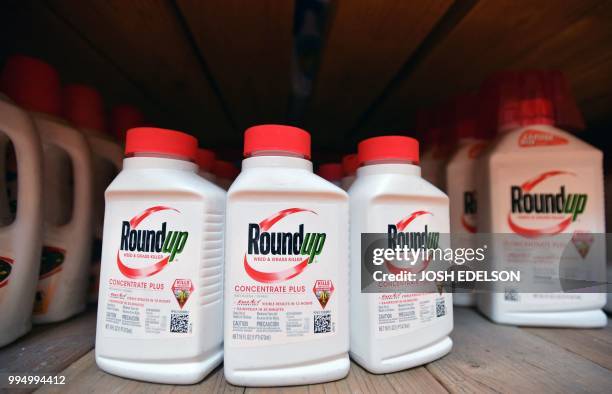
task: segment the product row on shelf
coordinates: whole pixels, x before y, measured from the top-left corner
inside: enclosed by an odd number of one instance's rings
[[[271,124],[249,127],[244,134],[242,169],[216,158],[213,151],[198,148],[198,139],[186,133],[152,126],[134,109],[125,105],[112,111],[112,134],[106,133],[103,105],[94,88],[78,85],[62,86],[54,67],[36,59],[16,54],[7,61],[0,78],[0,116],[4,153],[12,145],[15,160],[6,167],[6,195],[0,193],[0,213],[6,224],[0,232],[0,304],[5,314],[0,323],[0,347],[29,332],[32,323],[60,322],[84,310],[88,299],[98,299],[96,362],[100,368],[112,374],[145,381],[178,384],[197,383],[223,361],[226,380],[235,385],[270,386],[318,383],[342,378],[349,373],[349,357],[372,373],[387,373],[415,367],[443,357],[452,349],[453,305],[475,306],[496,323],[560,327],[604,327],[606,293],[523,293],[519,294],[458,292],[453,295],[432,285],[430,291],[414,292],[407,283],[388,293],[363,292],[362,247],[364,233],[386,234],[390,239],[421,240],[409,248],[437,247],[440,234],[463,234],[475,248],[475,233],[512,234],[523,240],[510,247],[493,247],[488,256],[488,264],[510,261],[537,241],[559,234],[605,234],[603,153],[575,136],[585,125],[562,75],[553,71],[506,71],[487,78],[479,92],[458,97],[441,107],[421,111],[414,138],[402,134],[367,138],[339,163],[322,163],[314,174],[310,133],[297,127]],[[538,260],[546,270],[560,255],[579,261],[586,256],[579,250],[567,257],[564,244],[547,247],[548,262],[536,254],[521,254],[525,264]],[[408,270],[386,262],[389,271],[399,274]],[[418,273],[428,267],[425,258],[413,270]],[[603,248],[600,237],[589,248]]]

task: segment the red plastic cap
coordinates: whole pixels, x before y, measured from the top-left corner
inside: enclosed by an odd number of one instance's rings
[[[250,127],[245,133],[244,150],[244,156],[247,157],[257,152],[262,152],[266,151],[275,152],[288,152],[300,155],[308,159],[311,157],[311,138],[308,132],[299,128],[291,126],[271,124]]]
[[[493,99],[496,104],[497,122],[497,130],[502,131],[509,130],[530,125],[544,124],[549,125],[555,124],[553,102],[548,90],[546,73],[539,71],[526,71],[514,72],[506,71],[494,75],[484,84],[491,84]]]
[[[232,180],[236,178],[240,172],[233,164],[227,161],[221,160],[215,160],[212,170],[213,174],[219,178],[227,179]]]
[[[318,175],[327,180],[331,182],[337,181],[341,180],[344,174],[342,165],[339,163],[326,163],[320,165],[318,171]]]
[[[350,176],[355,174],[359,166],[359,163],[357,154],[348,154],[350,155],[345,155],[342,160],[342,168],[345,176]]]
[[[143,116],[142,112],[135,107],[130,105],[120,105],[112,108],[110,115],[110,132],[120,141],[124,141],[127,130],[138,127],[145,126],[144,116]]]
[[[136,153],[150,153],[168,155],[180,157],[191,161],[195,161],[198,148],[198,142],[196,138],[188,134],[182,132],[159,128],[143,127],[128,129],[126,140],[126,147],[125,152],[127,156]]]
[[[199,168],[205,171],[210,172],[212,169],[215,162],[215,154],[213,151],[206,149],[198,149],[196,157],[196,163],[198,164]]]
[[[449,126],[452,133],[452,138],[455,140],[467,139],[476,137],[477,123],[478,95],[474,93],[467,93],[455,97],[452,102],[450,109],[450,122]]]
[[[358,160],[360,164],[376,161],[391,160],[400,160],[415,163],[419,163],[419,142],[413,138],[405,136],[382,136],[370,138],[362,141],[358,144]]]
[[[78,128],[90,129],[98,131],[105,131],[106,129],[103,102],[102,98],[98,91],[91,87],[86,85],[76,84],[65,85],[62,91],[63,117],[73,123]]]
[[[12,99],[18,105],[27,110],[44,113],[57,116],[61,115],[61,84],[59,75],[55,69],[47,63],[32,57],[21,55],[12,55],[7,61],[0,77],[0,90]]]

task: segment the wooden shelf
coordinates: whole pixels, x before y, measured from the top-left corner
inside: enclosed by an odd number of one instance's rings
[[[94,356],[95,311],[91,310],[64,323],[37,327],[28,335],[0,351],[0,372],[25,372],[35,374],[52,373],[66,376],[67,386],[41,387],[40,392],[123,392],[183,392],[206,393],[210,392],[289,393],[367,392],[378,393],[403,392],[542,392],[608,392],[612,382],[612,323],[602,329],[563,329],[521,328],[493,324],[472,309],[454,308],[455,327],[451,335],[454,341],[454,348],[450,354],[425,366],[386,375],[372,375],[353,363],[349,376],[342,380],[324,384],[286,388],[246,388],[229,385],[224,379],[221,366],[200,383],[192,386],[176,386],[152,384],[125,379],[107,374],[96,367]]]
[[[336,157],[353,148],[356,141],[373,133],[411,131],[413,114],[419,106],[432,104],[459,92],[475,89],[488,74],[506,68],[559,68],[566,73],[591,129],[604,130],[612,124],[612,2],[601,0],[539,1],[493,0],[436,0],[330,1],[324,19],[325,27],[310,94],[296,117],[291,113],[294,40],[294,14],[309,0],[147,1],[96,0],[84,2],[64,0],[26,0],[4,2],[0,9],[0,62],[13,51],[39,56],[57,66],[66,82],[86,82],[100,88],[109,104],[127,102],[142,106],[152,124],[181,129],[199,136],[203,144],[217,149],[227,159],[238,160],[243,128],[256,123],[290,122],[306,127],[313,135],[316,156]],[[586,140],[609,147],[604,137],[587,136]]]

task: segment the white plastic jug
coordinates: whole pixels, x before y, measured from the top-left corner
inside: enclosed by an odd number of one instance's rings
[[[94,238],[92,242],[90,276],[88,291],[88,302],[96,302],[98,292],[104,213],[104,192],[108,186],[121,169],[123,158],[123,149],[107,132],[102,97],[95,89],[86,85],[72,84],[63,87],[63,116],[82,132],[86,136],[94,155],[93,160],[94,175],[93,180],[93,218],[92,222]]]
[[[43,215],[41,202],[42,196],[42,151],[41,142],[32,120],[26,112],[9,101],[9,99],[0,94],[0,131],[3,147],[1,156],[3,159],[7,140],[11,141],[15,149],[19,179],[16,216],[13,221],[0,227],[0,307],[2,314],[0,321],[0,347],[6,345],[31,330],[31,309],[34,302],[37,281],[40,265]],[[3,72],[1,89],[11,91],[10,85],[14,84],[13,75],[21,60],[10,58]],[[3,175],[0,179],[0,189],[3,195],[6,188]],[[8,210],[7,201],[3,201],[2,210]]]
[[[358,159],[361,166],[358,170],[357,178],[349,190],[350,203],[351,307],[351,358],[372,373],[389,373],[425,364],[446,355],[453,347],[449,335],[453,327],[452,295],[448,293],[426,292],[404,288],[402,292],[390,293],[362,293],[362,233],[389,234],[390,227],[406,233],[433,234],[449,234],[449,203],[446,195],[420,176],[418,142],[413,138],[401,136],[384,136],[366,139],[358,145]]]
[[[93,175],[90,149],[85,137],[66,122],[57,117],[61,114],[61,86],[58,73],[49,65],[42,61],[31,57],[21,56],[17,60],[18,66],[12,76],[14,89],[6,92],[19,105],[29,111],[42,141],[44,161],[43,175],[44,191],[43,197],[38,203],[42,203],[45,211],[45,219],[41,265],[33,318],[34,323],[45,323],[63,320],[83,310],[86,304],[86,292],[88,280],[91,238],[92,186]],[[70,173],[66,172],[66,162],[73,169],[74,193],[71,192]],[[68,196],[73,196],[72,210],[65,207],[71,207]]]
[[[349,372],[348,269],[348,196],[340,188],[313,174],[310,159],[310,135],[305,131],[294,127],[278,125],[262,125],[249,128],[245,134],[245,157],[240,174],[229,190],[227,199],[224,370],[226,378],[231,384],[253,386],[280,386],[318,383],[344,378]]]
[[[134,379],[170,384],[193,384],[201,380],[222,361],[223,322],[222,318],[223,248],[225,193],[220,188],[197,175],[196,155],[197,141],[194,137],[177,131],[153,128],[138,128],[128,131],[123,169],[105,192],[106,204],[96,339],[96,362],[101,369],[113,374]]]

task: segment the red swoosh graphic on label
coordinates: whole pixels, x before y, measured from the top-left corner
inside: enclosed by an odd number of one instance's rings
[[[540,183],[549,178],[554,176],[563,175],[576,175],[570,172],[557,170],[553,170],[551,171],[545,172],[541,174],[535,178],[527,181],[520,186],[526,192],[530,191],[536,186]]]
[[[134,217],[130,220],[130,225],[132,229],[134,229],[145,219],[152,214],[159,211],[168,210],[172,210],[178,212],[180,212],[179,211],[173,208],[164,206],[155,206],[147,209],[140,214]]]
[[[121,273],[127,277],[134,279],[149,277],[159,272],[167,265],[169,260],[169,256],[152,265],[146,267],[140,268],[131,268],[127,266],[121,261],[120,256],[118,251],[117,256],[117,264],[119,269]]]
[[[250,266],[247,259],[247,255],[245,252],[244,261],[245,272],[253,279],[259,282],[266,283],[272,283],[286,281],[302,273],[308,265],[308,257],[303,261],[296,265],[285,270],[276,272],[265,272],[259,271]],[[267,231],[270,227],[285,217],[295,213],[304,212],[308,212],[317,215],[317,213],[311,210],[300,208],[290,208],[288,209],[282,210],[259,223],[260,227],[263,231]]]
[[[426,211],[414,211],[409,217],[404,220],[397,223],[396,226],[400,231],[404,230],[413,220],[420,216],[425,214],[429,214],[431,215],[433,213]]]
[[[267,231],[270,227],[285,217],[292,214],[300,212],[309,212],[315,214],[317,213],[309,209],[296,208],[290,208],[281,211],[259,223],[260,227],[263,231]]]
[[[570,225],[572,221],[572,217],[571,215],[562,221],[555,225],[547,228],[535,229],[523,227],[513,222],[511,214],[508,214],[508,224],[511,229],[516,233],[526,237],[533,238],[539,237],[545,235],[554,235],[560,233],[566,229]]]
[[[466,230],[470,233],[476,233],[477,231],[477,227],[467,222],[467,220],[464,213],[464,215],[461,216],[461,223]]]
[[[255,280],[259,282],[266,283],[272,283],[285,281],[290,279],[298,275],[304,271],[308,264],[308,257],[304,260],[298,264],[285,270],[276,272],[265,272],[259,271],[250,266],[248,262],[245,254],[244,260],[244,264],[245,270],[250,277]]]

